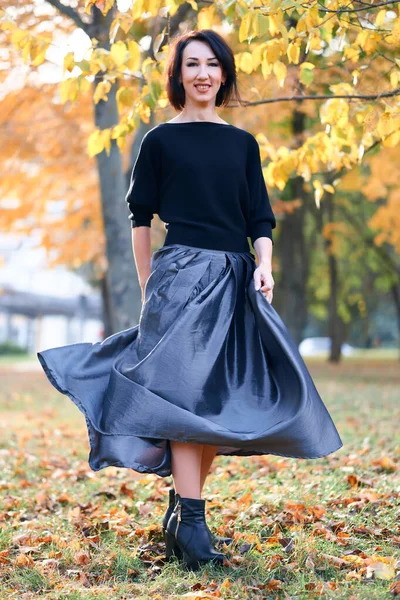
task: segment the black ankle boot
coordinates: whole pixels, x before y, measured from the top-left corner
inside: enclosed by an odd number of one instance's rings
[[[176,503],[173,511],[168,521],[165,533],[166,545],[166,555],[167,561],[174,553],[176,556],[176,547],[181,552],[183,562],[188,569],[193,570],[198,570],[201,565],[211,561],[220,564],[224,563],[225,555],[216,551],[211,542],[205,519],[205,499],[182,498],[177,492],[175,498]]]
[[[163,518],[162,525],[164,540],[165,542],[165,532],[167,525],[169,519],[171,515],[175,505],[175,492],[174,488],[169,488],[169,504]],[[228,545],[232,543],[233,538],[227,537],[217,536],[212,533],[206,522],[206,526],[209,533],[211,543],[213,544],[222,546],[224,544]],[[178,554],[176,554],[180,559],[180,552],[177,548]]]
[[[162,524],[163,534],[165,546],[167,546],[166,533],[167,524],[175,506],[175,492],[174,488],[169,488],[169,503],[166,511],[163,518]],[[182,558],[182,553],[180,549],[175,545],[170,552],[166,553],[166,560],[169,561],[175,555],[180,561]]]

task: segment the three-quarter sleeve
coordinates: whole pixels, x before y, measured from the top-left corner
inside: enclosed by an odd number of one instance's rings
[[[128,217],[131,221],[131,227],[146,226],[151,227],[151,221],[154,215],[159,213],[160,159],[158,145],[154,137],[149,136],[150,130],[143,137],[140,147],[131,175],[129,188],[125,198],[130,212]]]
[[[246,169],[249,194],[250,207],[248,221],[248,234],[253,245],[255,240],[260,237],[269,237],[274,245],[272,237],[272,229],[276,227],[276,220],[270,204],[269,198],[262,170],[260,151],[258,143],[255,137],[251,134],[249,140]]]

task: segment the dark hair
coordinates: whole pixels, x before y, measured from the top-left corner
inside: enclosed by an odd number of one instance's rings
[[[221,64],[223,72],[226,76],[225,84],[220,87],[216,97],[216,106],[226,106],[232,97],[242,104],[238,89],[234,56],[231,49],[222,36],[210,29],[204,29],[200,30],[191,30],[175,37],[170,45],[170,52],[166,61],[165,74],[165,85],[168,98],[172,106],[177,110],[183,110],[185,103],[185,91],[183,85],[179,82],[179,78],[181,71],[183,52],[188,43],[194,40],[205,42],[211,47]]]

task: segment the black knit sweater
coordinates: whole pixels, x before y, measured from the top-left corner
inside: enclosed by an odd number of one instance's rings
[[[137,158],[132,171],[130,185],[126,197],[129,208],[132,227],[151,226],[152,215],[157,214],[164,223],[167,231],[164,245],[177,243],[203,248],[235,252],[249,252],[248,236],[253,243],[259,237],[272,237],[272,230],[276,225],[262,172],[259,147],[256,138],[245,130],[231,125],[204,121],[186,123],[162,123],[149,130],[143,138]]]

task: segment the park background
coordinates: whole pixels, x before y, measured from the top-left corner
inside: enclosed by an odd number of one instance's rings
[[[0,181],[0,321],[1,431],[0,572],[3,597],[92,598],[214,598],[382,598],[400,594],[399,468],[400,222],[400,17],[399,2],[300,2],[295,0],[194,2],[142,0],[136,2],[39,0],[32,2],[4,0],[0,15],[0,114],[2,171]],[[254,134],[259,144],[265,179],[277,221],[273,258],[274,304],[297,344],[316,337],[307,347],[326,350],[304,357],[345,444],[335,455],[312,461],[277,457],[217,458],[207,485],[211,522],[222,534],[235,536],[236,545],[229,550],[233,568],[222,575],[209,569],[183,578],[177,565],[164,565],[160,522],[171,482],[113,467],[94,474],[87,465],[88,444],[83,417],[73,404],[50,386],[36,360],[35,352],[53,345],[98,340],[137,323],[141,306],[125,194],[143,134],[156,125],[174,117],[163,87],[163,70],[170,40],[180,32],[193,28],[218,30],[234,50],[243,105],[233,102],[217,112],[223,119]],[[153,250],[163,245],[165,226],[156,216],[152,223]]]

